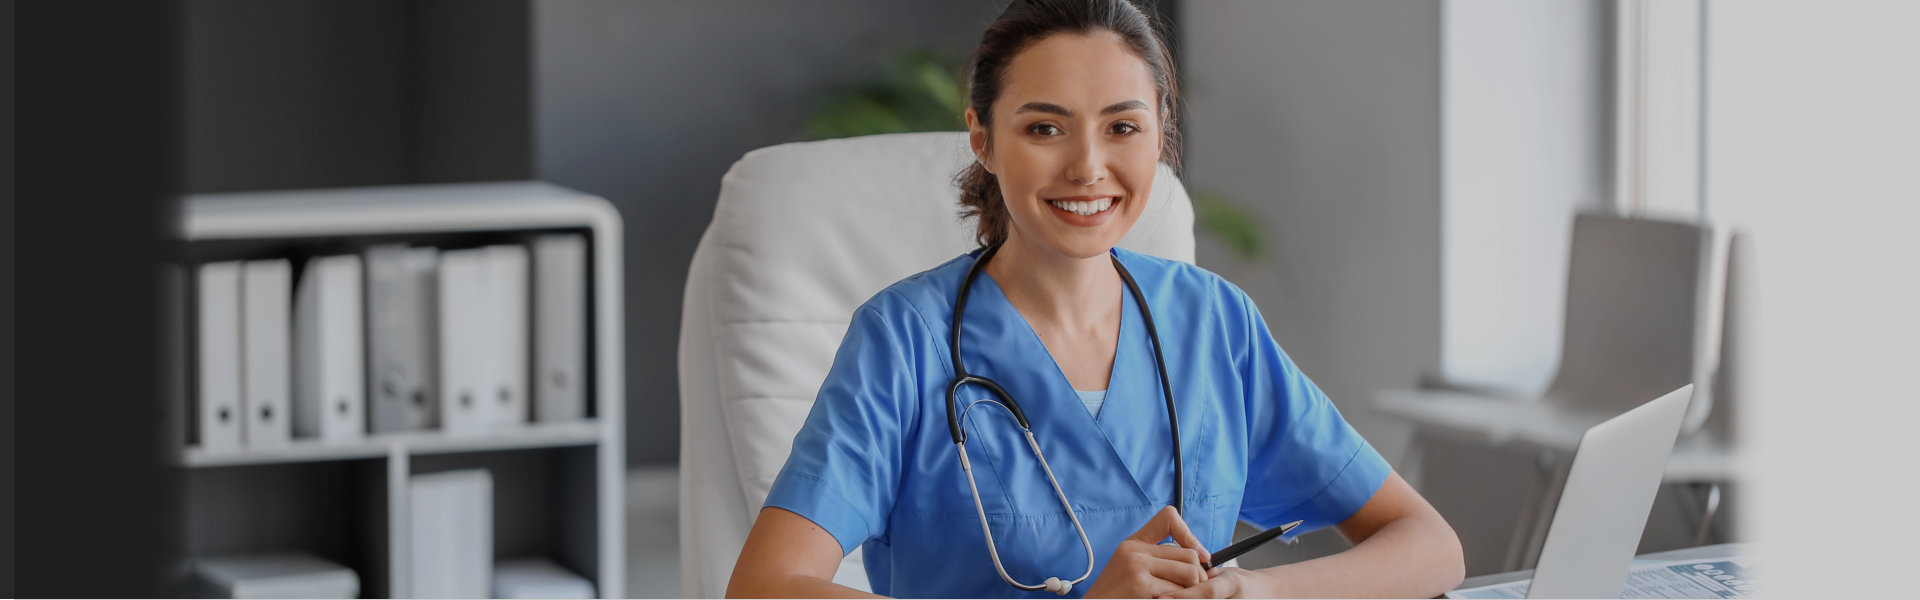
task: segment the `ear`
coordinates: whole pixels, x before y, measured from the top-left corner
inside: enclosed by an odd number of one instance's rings
[[[997,168],[993,165],[989,151],[990,147],[987,129],[980,121],[974,108],[970,107],[965,110],[965,118],[969,133],[969,142],[977,161],[990,173],[997,175]]]

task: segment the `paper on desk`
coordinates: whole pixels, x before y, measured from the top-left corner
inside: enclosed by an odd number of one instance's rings
[[[1636,560],[1630,569],[1621,598],[1636,599],[1661,598],[1692,598],[1715,599],[1742,598],[1750,596],[1755,588],[1752,577],[1756,568],[1752,558],[1723,557],[1709,559],[1681,561],[1656,561]],[[1525,598],[1530,579],[1512,582],[1457,590],[1445,594],[1447,598]]]

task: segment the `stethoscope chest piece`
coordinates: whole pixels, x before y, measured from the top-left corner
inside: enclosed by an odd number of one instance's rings
[[[1062,580],[1057,577],[1050,577],[1045,583],[1045,589],[1050,592],[1063,596],[1071,592],[1074,584],[1071,582]]]

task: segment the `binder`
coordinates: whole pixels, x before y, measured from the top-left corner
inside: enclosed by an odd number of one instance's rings
[[[274,447],[287,445],[291,434],[290,395],[290,337],[291,267],[286,259],[248,261],[242,264],[242,386],[241,407],[244,414],[243,441],[248,447]]]
[[[491,597],[505,599],[586,599],[597,598],[592,582],[544,558],[521,558],[500,561],[494,568]]]
[[[586,389],[584,362],[586,355],[586,239],[581,234],[543,236],[535,239],[532,246],[536,284],[534,288],[535,364],[533,383],[536,420],[543,422],[575,421],[585,417]]]
[[[235,260],[202,264],[197,271],[197,387],[193,438],[205,452],[229,452],[239,449],[243,436],[242,416],[240,412],[241,364],[240,263]]]
[[[264,554],[238,554],[218,555],[194,559],[192,590],[197,597],[222,598],[356,598],[360,591],[359,577],[350,569],[303,552],[292,551]]]
[[[485,402],[482,394],[489,387],[487,371],[491,368],[488,328],[489,313],[486,276],[489,270],[487,252],[483,249],[442,251],[438,284],[439,316],[438,334],[439,348],[441,425],[444,432],[457,435],[485,431],[492,420],[493,402]]]
[[[491,417],[495,426],[512,426],[524,424],[529,420],[529,398],[527,382],[529,369],[529,257],[526,245],[495,245],[486,248],[488,264],[486,301],[490,309],[489,328],[492,367],[486,372],[492,383],[492,400],[495,404]]]
[[[409,508],[408,551],[412,571],[410,592],[394,595],[421,598],[489,598],[492,573],[493,540],[492,527],[492,479],[484,468],[417,475],[410,478],[408,493]]]
[[[434,248],[409,248],[402,243],[370,247],[365,254],[367,273],[367,326],[370,430],[375,433],[436,428],[440,423],[437,358],[438,284],[439,251]]]
[[[299,283],[295,307],[295,405],[294,434],[303,437],[317,437],[323,441],[347,441],[363,438],[365,430],[362,325],[362,269],[359,255],[316,257],[309,261]]]

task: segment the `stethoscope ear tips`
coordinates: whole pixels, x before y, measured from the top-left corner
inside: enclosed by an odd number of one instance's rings
[[[1046,590],[1055,594],[1063,596],[1071,592],[1073,585],[1071,581],[1064,581],[1057,577],[1051,577],[1046,580],[1045,585]]]

